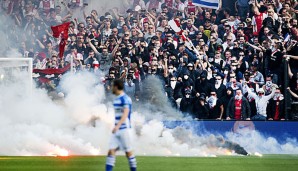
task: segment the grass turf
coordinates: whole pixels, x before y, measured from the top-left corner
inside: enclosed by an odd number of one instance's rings
[[[138,171],[195,171],[199,170],[206,171],[282,171],[297,171],[298,165],[298,155],[266,155],[262,157],[254,157],[250,156],[246,157],[234,156],[222,156],[210,158],[211,157],[141,157],[137,157],[138,163]],[[101,156],[99,157],[79,156],[77,157],[0,157],[0,171],[104,171],[105,157]],[[128,171],[128,163],[125,157],[121,156],[117,157],[116,166],[114,171]]]

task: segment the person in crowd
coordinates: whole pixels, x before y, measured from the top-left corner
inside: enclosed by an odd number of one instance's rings
[[[133,82],[133,75],[131,74],[130,73],[127,77],[125,82],[124,83],[124,87],[125,91],[129,97],[130,96],[132,99],[136,99],[133,97],[135,97],[136,87],[134,83]]]
[[[272,99],[270,99],[267,109],[268,117],[267,115],[268,120],[274,120],[276,121],[281,120],[285,120],[284,109],[284,97],[279,88],[277,88],[274,95]]]
[[[208,104],[206,102],[206,98],[204,93],[202,93],[197,99],[193,107],[194,107],[193,110],[193,118],[198,119],[208,119],[209,109]]]
[[[250,120],[251,113],[250,106],[247,99],[243,96],[242,91],[243,90],[239,89],[237,91],[236,89],[236,94],[234,98],[231,98],[228,104],[227,109],[227,120],[233,119],[234,120]]]
[[[216,75],[215,78],[215,84],[213,88],[215,90],[218,97],[218,98],[222,98],[225,94],[226,90],[226,86],[222,83],[222,77],[218,75]]]
[[[185,114],[193,115],[193,108],[194,98],[192,97],[192,93],[190,89],[186,89],[183,97],[181,100],[180,104],[180,108],[181,112],[183,112]]]
[[[273,88],[272,93],[266,96],[263,88],[259,88],[257,91],[257,94],[251,91],[251,89],[246,86],[248,85],[245,85],[245,87],[249,95],[253,97],[255,101],[256,105],[257,113],[252,119],[253,120],[263,120],[263,121],[267,119],[267,106],[270,99],[273,98],[274,95],[276,91],[276,85],[273,85]]]
[[[289,63],[288,68],[288,75],[290,80],[289,85],[289,87],[287,87],[287,91],[291,94],[292,99],[295,101],[297,101],[298,97],[298,72],[295,74],[293,74],[292,70],[292,66],[291,68]],[[289,60],[291,59],[286,59]]]
[[[147,98],[139,96],[144,89],[144,81],[151,77],[155,77],[161,80],[161,87],[173,107],[198,119],[239,119],[240,108],[232,105],[243,103],[240,119],[265,120],[278,120],[287,119],[283,112],[286,102],[283,98],[282,93],[286,98],[287,92],[281,92],[289,86],[288,90],[294,100],[298,99],[297,77],[298,69],[298,32],[296,8],[290,0],[285,1],[277,0],[272,3],[266,1],[250,0],[222,0],[217,10],[196,6],[193,0],[136,0],[129,3],[122,3],[113,9],[87,6],[80,1],[69,3],[55,3],[49,0],[37,1],[25,0],[19,1],[12,6],[7,5],[8,1],[0,1],[1,8],[0,13],[5,24],[0,29],[6,34],[2,40],[8,44],[3,49],[8,50],[15,47],[22,57],[32,58],[34,69],[40,69],[63,70],[73,64],[72,72],[78,72],[87,71],[93,73],[108,91],[111,87],[112,80],[117,79],[123,80],[125,89],[133,99],[142,101]],[[51,27],[69,22],[68,39],[62,42],[61,36],[56,39]],[[289,63],[289,83],[284,73],[285,61]],[[247,100],[251,111],[249,117],[247,107]],[[40,81],[45,79],[38,79],[38,85],[43,85]],[[66,43],[64,50],[60,44]],[[279,90],[274,91],[278,84]],[[176,28],[171,20],[175,21]]]
[[[228,118],[226,117],[227,115],[227,110],[229,102],[231,99],[232,98],[234,97],[234,92],[232,88],[230,86],[228,89],[227,87],[225,94],[220,100],[222,101],[224,109],[223,118]]]
[[[213,89],[210,93],[210,97],[207,100],[207,101],[209,108],[209,114],[208,119],[212,119],[221,120],[223,115],[224,110],[223,105],[220,99],[217,98],[217,95],[215,91]]]

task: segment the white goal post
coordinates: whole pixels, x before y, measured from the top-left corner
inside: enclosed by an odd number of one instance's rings
[[[3,81],[4,83],[6,79],[10,79],[5,77],[13,77],[13,75],[23,72],[27,73],[24,75],[27,77],[28,77],[29,88],[33,86],[33,80],[32,76],[33,68],[33,62],[32,58],[14,58],[0,57],[0,85]]]

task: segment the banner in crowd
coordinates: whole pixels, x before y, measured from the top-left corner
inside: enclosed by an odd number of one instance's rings
[[[219,0],[193,0],[193,4],[201,7],[209,8],[214,9],[218,9],[219,7]]]
[[[69,64],[67,65],[63,68],[55,69],[51,68],[47,69],[35,69],[34,68],[33,73],[38,75],[38,80],[42,83],[47,83],[51,81],[51,79],[57,78],[58,76],[63,74],[67,72],[70,69],[71,65],[72,64]]]

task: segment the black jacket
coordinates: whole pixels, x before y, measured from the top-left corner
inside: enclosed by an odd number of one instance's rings
[[[268,119],[271,118],[275,120],[285,119],[283,118],[285,118],[284,111],[284,100],[279,101],[279,114],[278,118],[275,118],[275,114],[277,105],[277,101],[272,99],[269,102],[268,107],[267,105],[267,109]]]
[[[208,119],[209,108],[207,104],[205,102],[204,106],[201,105],[200,100],[196,100],[193,110],[194,110],[193,112],[193,116],[194,118],[203,119]]]
[[[222,83],[218,89],[215,88],[215,85],[213,85],[213,88],[216,92],[218,98],[220,98],[224,97],[224,96],[226,93],[226,86],[223,84]]]
[[[224,109],[223,118],[225,119],[227,115],[226,112],[227,114],[227,110],[230,99],[234,96],[232,95],[227,95],[223,96],[220,100],[222,101]]]
[[[186,113],[192,115],[193,113],[193,107],[194,99],[192,98],[187,98],[183,97],[180,104],[180,108],[181,112]]]
[[[201,93],[199,94],[205,93],[208,97],[212,89],[212,84],[209,83],[207,79],[204,81],[199,80],[201,79],[196,79],[195,83],[195,87],[194,88],[196,93]]]
[[[178,98],[182,98],[183,96],[182,91],[183,83],[179,82],[176,82],[176,85],[174,89],[170,86],[172,85],[169,85],[165,86],[165,90],[168,96],[171,97],[173,97],[176,101]]]
[[[241,118],[244,120],[248,118],[250,118],[251,114],[251,111],[250,106],[247,99],[243,96],[242,98],[241,113]],[[228,116],[232,119],[236,118],[235,117],[235,98],[231,98],[229,103],[228,105],[227,112],[227,116]]]

